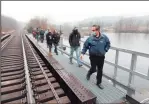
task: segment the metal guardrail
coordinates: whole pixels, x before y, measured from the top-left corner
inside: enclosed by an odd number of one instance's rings
[[[1,37],[1,43],[3,41],[11,35],[9,34],[7,34]]]
[[[135,69],[136,69],[137,56],[141,56],[144,57],[149,58],[149,54],[138,52],[124,49],[120,48],[112,47],[110,47],[111,50],[115,50],[116,52],[115,58],[115,62],[113,63],[109,61],[105,60],[105,64],[106,63],[110,65],[114,66],[114,74],[112,78],[111,78],[107,75],[104,73],[104,76],[108,76],[105,78],[107,78],[114,81],[119,82],[120,85],[121,83],[121,85],[131,89],[134,89],[133,86],[131,86],[134,81],[134,75],[138,76],[144,79],[149,80],[149,68],[148,70],[148,74],[146,75],[136,71]],[[120,52],[128,53],[132,55],[131,60],[131,64],[129,69],[122,66],[118,65],[119,53]],[[120,82],[116,80],[118,69],[118,68],[123,70],[129,73],[129,76],[128,85],[126,86]],[[60,45],[61,48],[64,46],[68,48],[71,48],[68,46],[63,44],[63,37],[61,37],[60,42],[61,40]],[[83,61],[83,63],[84,65],[89,67],[90,65]],[[88,56],[90,55],[88,54],[84,54]],[[69,55],[68,52],[67,55]],[[85,41],[80,41],[83,42]],[[65,53],[66,55],[66,52]]]
[[[147,98],[143,100],[139,103],[145,103],[143,104],[147,103],[145,104],[149,103],[149,98]]]

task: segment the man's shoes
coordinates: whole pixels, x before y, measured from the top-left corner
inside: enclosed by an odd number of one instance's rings
[[[95,84],[101,89],[104,89],[103,85],[99,84]]]
[[[73,58],[70,58],[70,62],[68,63],[73,64],[72,59]]]
[[[89,73],[86,75],[86,79],[89,80],[90,80],[90,74]]]
[[[82,67],[84,65],[80,64],[79,63],[78,67]]]

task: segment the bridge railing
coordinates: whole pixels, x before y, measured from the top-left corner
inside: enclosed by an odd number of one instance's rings
[[[130,91],[130,89],[134,91],[135,88],[131,85],[134,83],[134,76],[137,76],[147,80],[149,80],[149,68],[148,70],[148,74],[146,75],[141,73],[137,71],[136,70],[137,57],[139,56],[149,58],[149,54],[138,52],[124,49],[115,47],[111,47],[110,50],[112,50],[116,51],[115,57],[115,61],[113,63],[109,61],[105,60],[105,64],[106,63],[113,66],[114,68],[114,74],[112,78],[107,75],[108,74],[103,73],[103,76],[110,80],[112,80],[112,82],[115,82],[113,83],[115,86],[115,83],[119,85],[121,86],[128,91],[129,89]],[[126,53],[131,54],[131,61],[130,68],[127,68],[123,66],[119,65],[118,66],[119,53],[122,52]],[[118,69],[124,70],[125,71],[129,73],[128,84],[129,85],[125,85],[117,80],[116,78],[117,78]],[[60,40],[60,44],[61,50],[59,47],[59,50],[63,53],[64,53],[69,56],[70,55],[69,53],[62,50],[62,47],[65,47],[69,48],[71,47],[63,44],[63,38],[62,36]],[[81,62],[85,65],[85,66],[90,67],[89,63],[88,63],[84,61]],[[87,52],[85,55],[89,56],[89,55]],[[83,42],[84,44],[84,41],[80,41]],[[76,59],[76,57],[73,58]]]

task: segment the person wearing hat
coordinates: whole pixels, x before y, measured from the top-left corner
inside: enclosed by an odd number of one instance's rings
[[[73,64],[72,60],[74,51],[76,52],[76,55],[78,67],[81,67],[82,65],[80,59],[79,55],[80,57],[80,42],[81,36],[79,32],[78,31],[77,27],[75,27],[72,31],[72,33],[70,33],[69,37],[70,51],[70,64]]]

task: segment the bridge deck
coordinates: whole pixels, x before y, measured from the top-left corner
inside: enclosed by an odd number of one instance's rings
[[[84,67],[80,67],[82,68],[77,67],[77,65],[75,61],[73,65],[69,64],[69,61],[68,56],[64,55],[64,54],[62,55],[60,51],[59,54],[60,55],[55,55],[55,54],[54,52],[52,57],[54,57],[67,71],[71,73],[81,81],[84,86],[94,93],[97,97],[98,102],[101,103],[110,103],[121,98],[125,96],[126,94],[124,93],[120,90],[116,88],[111,84],[103,77],[102,85],[104,86],[104,89],[102,90],[98,88],[95,84],[96,84],[96,75],[94,74],[92,75],[90,80],[88,82],[86,79],[87,70],[90,70]],[[48,50],[47,46],[45,42],[43,43],[38,42],[39,46],[43,48],[46,51],[44,52],[48,52]],[[33,35],[28,35],[29,37],[32,41],[37,41],[31,36]]]

